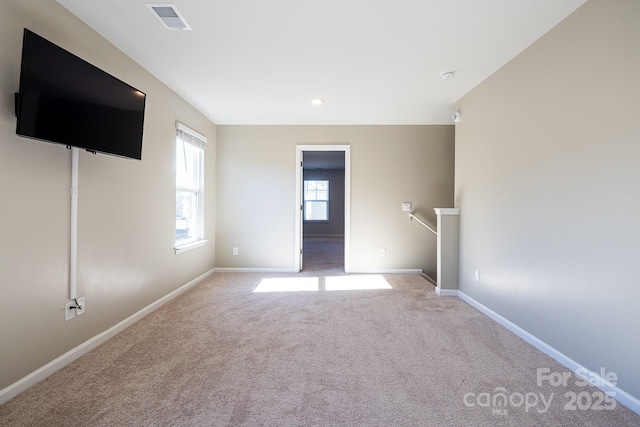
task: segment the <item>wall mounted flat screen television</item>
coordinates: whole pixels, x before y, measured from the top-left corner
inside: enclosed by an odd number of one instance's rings
[[[25,28],[23,43],[19,91],[16,95],[17,135],[85,149],[91,151],[141,160],[144,114],[146,96],[145,94]]]

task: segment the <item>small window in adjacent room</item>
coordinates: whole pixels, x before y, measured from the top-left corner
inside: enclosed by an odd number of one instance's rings
[[[304,180],[304,221],[329,221],[329,180]]]
[[[204,243],[203,219],[204,215],[204,150],[207,138],[180,123],[176,123],[177,134],[176,139],[176,235],[175,239],[176,253],[180,249],[200,242]]]

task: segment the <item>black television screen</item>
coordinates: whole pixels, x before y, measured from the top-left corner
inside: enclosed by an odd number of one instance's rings
[[[19,91],[16,98],[17,135],[82,148],[92,151],[137,159],[141,159],[144,114],[146,95],[138,90],[25,28],[24,33]]]

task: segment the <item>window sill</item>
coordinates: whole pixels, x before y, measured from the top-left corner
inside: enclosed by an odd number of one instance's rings
[[[198,248],[205,245],[205,244],[209,242],[208,240],[196,240],[198,241],[191,242],[174,247],[175,253],[175,254],[179,254],[185,252]]]

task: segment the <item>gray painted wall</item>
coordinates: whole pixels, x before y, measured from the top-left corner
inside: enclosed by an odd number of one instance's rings
[[[217,157],[216,267],[293,269],[295,257],[295,201],[296,145],[334,144],[351,146],[351,269],[356,270],[403,269],[418,268],[435,278],[436,240],[433,235],[408,218],[407,213],[401,211],[401,202],[412,202],[416,213],[432,224],[437,224],[433,207],[450,207],[453,203],[454,126],[264,126],[220,125],[217,129],[218,152]],[[239,247],[239,256],[232,256],[232,247]],[[379,257],[379,250],[386,247],[386,257]]]
[[[54,1],[32,0],[3,0],[0,7],[0,192],[2,199],[0,222],[3,227],[0,249],[0,389],[4,388],[212,268],[215,254],[213,242],[196,250],[177,255],[173,251],[175,235],[175,120],[181,121],[209,137],[205,161],[207,189],[205,204],[206,215],[205,236],[214,241],[215,126],[183,100]],[[79,170],[79,296],[86,298],[86,313],[69,322],[64,322],[64,305],[68,299],[69,266],[70,178],[71,152],[63,146],[16,137],[13,93],[18,90],[23,30],[24,26],[139,89],[147,94],[142,162],[81,152]]]
[[[475,299],[589,369],[613,371],[619,375],[618,386],[640,399],[640,342],[638,332],[640,290],[637,267],[640,250],[640,166],[640,2],[633,0],[591,0],[458,102],[463,119],[456,127],[456,207],[460,207],[460,289]],[[481,284],[474,281],[475,269],[481,270]]]

